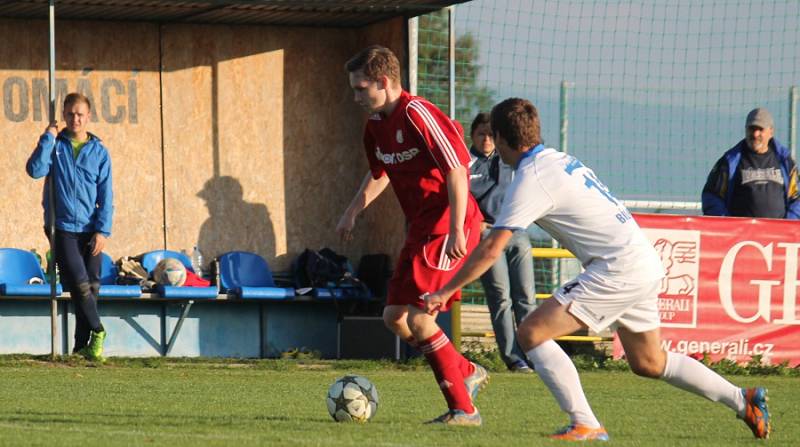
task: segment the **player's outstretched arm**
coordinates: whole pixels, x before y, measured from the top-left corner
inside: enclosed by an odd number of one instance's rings
[[[352,239],[352,231],[355,225],[355,219],[361,212],[385,190],[389,183],[388,176],[384,175],[378,179],[373,178],[371,172],[367,172],[358,191],[357,191],[350,204],[341,217],[336,227],[336,231],[339,235],[342,241],[348,241]]]
[[[424,295],[426,312],[432,315],[436,313],[439,307],[448,300],[451,295],[464,286],[479,278],[483,273],[491,267],[502,253],[513,233],[506,229],[493,229],[490,233],[476,248],[452,279],[438,291]]]
[[[463,228],[466,212],[469,190],[469,186],[467,181],[466,168],[462,165],[447,172],[446,179],[450,209],[450,235],[445,249],[448,256],[453,259],[462,259],[467,253],[466,239]]]

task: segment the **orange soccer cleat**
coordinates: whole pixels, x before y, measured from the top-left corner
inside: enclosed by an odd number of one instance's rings
[[[609,435],[603,427],[593,428],[580,425],[570,425],[549,436],[552,439],[570,441],[609,441]]]
[[[767,389],[760,387],[755,388],[743,389],[741,391],[746,401],[745,413],[744,416],[739,416],[746,423],[753,433],[756,438],[763,439],[768,439],[771,429],[771,424],[769,412],[767,406]]]

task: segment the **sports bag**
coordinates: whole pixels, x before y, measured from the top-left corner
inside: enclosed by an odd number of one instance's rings
[[[307,249],[300,254],[293,264],[292,269],[296,287],[340,287],[344,283],[351,283],[355,281],[352,265],[346,257],[338,254],[329,248],[324,248],[318,251]]]

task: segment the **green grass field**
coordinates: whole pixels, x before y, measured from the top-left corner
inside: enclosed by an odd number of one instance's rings
[[[341,362],[270,360],[236,362],[192,360],[113,360],[101,367],[74,360],[53,363],[29,357],[0,357],[0,446],[41,445],[162,445],[177,446],[216,445],[422,446],[505,446],[560,445],[543,437],[567,421],[537,376],[494,372],[489,386],[476,401],[484,417],[483,428],[427,426],[421,423],[445,411],[444,402],[429,372],[421,366],[374,362]],[[582,372],[582,379],[591,403],[611,435],[611,446],[722,446],[757,445],[749,430],[726,408],[675,389],[659,381],[642,379],[625,372]],[[324,396],[330,383],[347,372],[365,375],[377,385],[381,400],[376,418],[366,424],[338,424],[327,415]],[[730,377],[736,384],[768,386],[775,427],[769,445],[797,446],[800,442],[799,379],[778,376]]]

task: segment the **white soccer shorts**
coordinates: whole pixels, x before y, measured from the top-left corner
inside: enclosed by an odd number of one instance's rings
[[[661,284],[661,280],[638,283],[621,281],[587,271],[584,271],[574,279],[564,284],[553,293],[553,298],[563,305],[569,306],[568,311],[596,333],[608,328],[615,330],[621,325],[635,333],[645,332],[658,328],[660,324],[657,299]]]

